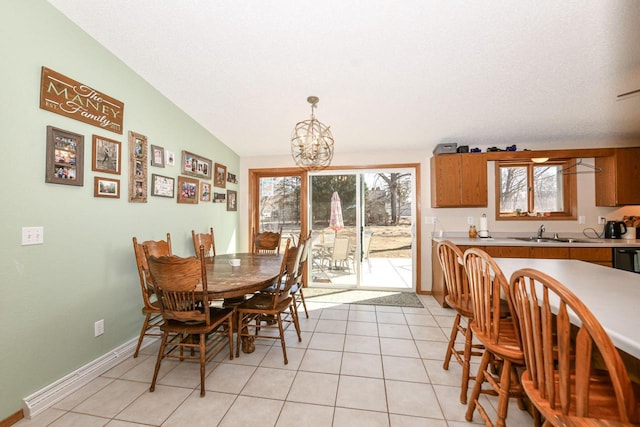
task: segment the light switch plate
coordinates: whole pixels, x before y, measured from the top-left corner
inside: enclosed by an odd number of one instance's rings
[[[22,227],[22,245],[30,245],[43,244],[44,239],[43,232],[43,227],[39,226],[35,227]]]

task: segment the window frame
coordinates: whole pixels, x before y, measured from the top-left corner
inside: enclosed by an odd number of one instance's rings
[[[521,160],[517,161],[511,160],[499,160],[495,161],[495,214],[496,220],[519,221],[525,221],[540,220],[541,217],[547,220],[573,220],[577,219],[577,181],[575,173],[563,173],[562,184],[562,193],[564,210],[555,212],[546,212],[542,215],[529,216],[528,214],[519,216],[514,213],[510,213],[504,214],[500,212],[501,186],[501,175],[500,171],[502,167],[527,167],[527,180],[528,188],[527,203],[528,209],[532,209],[534,196],[532,183],[534,166],[553,165],[560,165],[563,169],[575,165],[575,159],[551,159],[543,163],[537,163],[530,160]]]

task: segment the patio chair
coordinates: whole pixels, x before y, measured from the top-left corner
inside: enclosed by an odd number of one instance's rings
[[[349,257],[350,239],[347,237],[335,237],[332,249],[330,254],[325,255],[325,258],[328,262],[330,268],[336,268],[339,264],[341,268],[346,267],[350,272],[349,263]]]

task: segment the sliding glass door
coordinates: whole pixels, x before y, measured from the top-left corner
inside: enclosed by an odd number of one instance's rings
[[[414,270],[416,253],[415,236],[415,173],[413,168],[379,169],[368,171],[328,171],[309,174],[309,225],[312,230],[313,243],[310,262],[309,286],[340,288],[366,288],[403,290],[415,290],[416,280]]]

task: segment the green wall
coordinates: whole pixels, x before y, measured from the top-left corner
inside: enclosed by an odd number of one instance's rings
[[[142,322],[141,299],[131,240],[133,235],[143,240],[164,238],[166,232],[171,232],[174,254],[192,255],[190,229],[206,230],[210,226],[215,227],[218,252],[234,251],[236,247],[237,212],[227,212],[225,204],[201,203],[197,205],[177,204],[176,200],[149,196],[148,203],[128,203],[128,197],[127,131],[134,131],[147,136],[150,144],[158,145],[176,153],[177,166],[164,168],[148,167],[148,172],[175,177],[180,174],[180,151],[186,150],[226,165],[230,173],[239,173],[239,160],[237,155],[178,108],[44,0],[3,0],[0,4],[0,39],[2,95],[0,99],[0,140],[3,184],[0,189],[0,421],[22,408],[23,398],[137,336]],[[119,135],[39,108],[39,91],[42,65],[50,68],[124,102],[124,135]],[[46,125],[85,135],[84,187],[44,183]],[[122,142],[123,155],[120,199],[93,198],[93,177],[101,174],[91,171],[91,140],[93,133]],[[44,226],[44,245],[21,246],[22,226]],[[105,319],[105,334],[97,338],[93,336],[93,324],[98,319]]]

